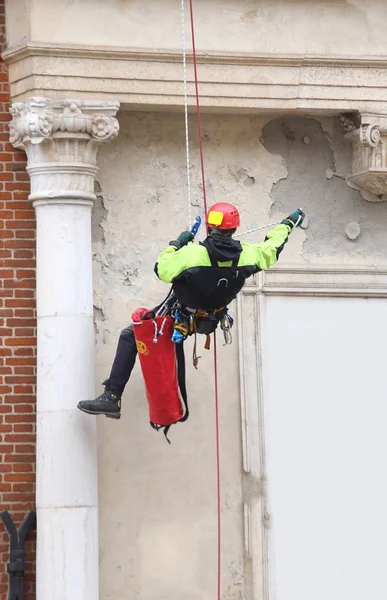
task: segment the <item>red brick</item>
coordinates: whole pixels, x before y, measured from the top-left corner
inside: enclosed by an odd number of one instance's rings
[[[0,181],[6,182],[6,185],[12,185],[10,184],[14,182],[14,177],[13,173],[4,172],[1,176]],[[1,112],[0,114],[0,121],[1,119]],[[23,189],[22,187],[21,189]]]
[[[20,172],[16,172],[15,175],[16,182],[17,181],[28,181],[29,183],[30,179],[28,173],[23,170],[20,170]]]
[[[6,473],[4,476],[4,481],[9,482],[23,482],[30,481],[34,482],[35,480],[35,474],[33,473]],[[34,448],[34,445],[30,447]]]
[[[10,317],[12,318],[7,318],[7,326],[12,327],[36,327],[36,318],[14,318]]]
[[[19,269],[17,270],[16,271],[16,278],[34,278],[35,276],[35,270],[29,269]],[[1,274],[1,270],[0,269],[0,274]]]
[[[8,472],[15,471],[14,467],[10,464],[4,464],[0,463],[0,473],[4,473]]]
[[[35,446],[32,444],[14,444],[14,445],[9,451],[10,453],[14,447],[14,452],[20,454],[31,454],[35,453]]]
[[[13,278],[14,276],[14,271],[12,270],[0,268],[0,279]]]
[[[5,306],[8,307],[13,307],[17,308],[26,307],[24,308],[31,307],[35,307],[36,303],[35,300],[31,299],[6,299],[5,302]],[[17,312],[21,312],[16,310],[15,315]],[[20,315],[23,316],[25,315]]]
[[[9,510],[16,524],[21,523],[27,511],[35,506],[35,431],[36,427],[35,402],[36,339],[35,262],[36,235],[35,212],[28,198],[30,187],[25,153],[14,148],[9,142],[9,104],[10,100],[7,65],[0,59],[0,395],[0,508]],[[36,534],[28,535],[26,546],[27,553],[26,560],[28,571],[25,578],[25,600],[35,600],[35,584],[34,579]],[[8,575],[6,571],[9,544],[8,535],[0,527],[0,598],[6,597],[8,586]],[[0,54],[5,48],[5,0],[0,0]]]
[[[35,403],[33,404],[29,403],[31,404],[16,404],[13,406],[15,414],[16,413],[34,413]],[[33,387],[31,386],[23,386],[23,388],[22,393],[31,394],[33,393]],[[17,394],[18,387],[19,386],[15,386],[15,391]]]
[[[8,454],[14,451],[14,446],[15,445],[11,444],[0,443],[0,454],[3,454],[10,455]]]
[[[17,190],[19,191],[14,191],[12,195],[13,195],[13,199],[16,200],[28,201],[29,190],[23,191]]]
[[[5,464],[4,466],[5,468],[9,467],[14,472],[32,472],[33,470],[33,465],[31,464],[21,463],[17,463],[13,465],[9,465]],[[0,472],[1,470],[1,464],[0,466]],[[9,472],[7,471],[6,471],[4,472]]]
[[[11,192],[2,192],[5,194],[10,194],[11,198],[6,199],[6,198],[3,199],[8,200],[6,203],[6,208],[12,210],[16,211],[17,210],[30,210],[31,208],[31,202],[27,199],[19,200],[15,199],[16,191],[13,195]],[[35,215],[34,217],[30,217],[35,219]],[[0,181],[1,179],[1,174],[0,176]],[[1,195],[0,198],[1,200]]]
[[[24,259],[22,258],[33,259],[34,257],[34,252],[33,250],[29,250],[23,249],[25,250],[15,250],[14,254],[14,258],[17,259]]]
[[[0,238],[4,244],[11,244],[11,241],[14,236],[14,231],[12,231],[8,229],[1,229],[0,232]]]
[[[5,383],[9,385],[22,384],[34,384],[35,382],[35,376],[31,375],[14,375],[10,374],[12,375],[6,375],[4,379],[5,379]],[[16,386],[15,389],[16,391]]]
[[[27,432],[27,433],[36,431],[35,430],[35,424],[33,423],[23,423],[25,424],[19,423],[15,423],[12,427],[15,432]],[[8,425],[3,425],[6,426]]]
[[[30,208],[27,210],[28,209],[20,210],[16,210],[15,213],[15,219],[31,220],[35,221],[35,213],[34,209],[33,209],[30,204]],[[8,218],[12,218],[12,214],[11,217],[6,217]],[[1,180],[1,176],[0,174],[0,178]]]
[[[22,337],[18,338],[7,338],[5,341],[5,346],[33,346],[36,342],[35,338],[31,337]]]
[[[10,219],[5,222],[5,225],[6,229],[34,229],[36,228],[36,224],[34,220],[24,220]]]
[[[36,247],[36,242],[32,240],[21,240],[9,239],[11,240],[6,240],[4,243],[6,244],[5,248],[26,249],[31,249]],[[12,233],[12,231],[7,231],[7,233]],[[0,237],[1,239],[1,234]]]
[[[25,500],[22,504],[20,494],[14,493],[7,493],[3,495],[3,501],[6,502],[15,502],[14,510],[24,510],[25,506],[28,502],[28,497],[27,495],[23,495],[25,499]],[[30,497],[30,501],[34,502],[34,496],[31,492]],[[29,459],[30,461],[30,456]]]
[[[24,259],[20,258],[18,259],[14,258],[10,258],[6,257],[4,261],[4,267],[20,268],[35,269],[36,265],[36,261],[29,258]],[[4,251],[10,253],[10,251],[8,250]]]
[[[35,336],[35,330],[32,328],[16,328],[14,331],[13,335],[18,337],[21,336],[27,337],[31,336]]]
[[[14,151],[13,154],[13,162],[26,162],[26,155],[24,152],[18,151]]]
[[[11,180],[7,182],[6,183],[6,190],[10,191],[11,190],[26,191],[30,191],[30,184],[26,182],[13,182],[13,175],[11,175]],[[1,113],[0,116],[1,118]],[[5,173],[4,176],[6,175]]]
[[[25,289],[17,289],[13,291],[16,298],[35,298],[35,290]]]
[[[13,153],[8,153],[0,152],[0,161],[5,162],[9,161],[13,161]],[[0,94],[0,98],[1,100],[1,96],[4,94]]]
[[[22,348],[15,348],[13,351],[13,355],[16,356],[25,357],[27,356],[32,357],[34,353],[34,352],[33,348],[29,347],[26,347]],[[8,348],[3,349],[6,350],[8,350]]]
[[[35,373],[35,367],[33,366],[17,366],[13,367],[14,374],[19,374],[30,375]]]
[[[16,483],[12,483],[11,488],[12,492],[26,492],[30,491],[31,487],[31,482],[35,481],[36,476],[33,473],[32,478],[27,478],[27,483],[21,481]],[[26,474],[22,475],[21,473],[21,476],[25,476]]]
[[[36,279],[21,278],[19,279],[5,279],[3,284],[5,288],[10,288],[14,289],[21,288],[27,288],[31,289],[32,288],[36,285],[35,280]]]
[[[13,330],[10,328],[0,328],[0,337],[3,336],[12,336],[13,334]]]
[[[35,240],[36,238],[36,233],[35,229],[30,228],[32,229],[27,229],[15,230],[15,238],[18,239],[31,240]]]

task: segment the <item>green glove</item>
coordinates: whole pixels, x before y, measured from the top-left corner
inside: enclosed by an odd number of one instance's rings
[[[188,231],[184,231],[178,236],[177,240],[174,240],[169,243],[174,246],[178,249],[186,245],[194,239],[194,235],[190,232]]]
[[[292,229],[301,225],[305,217],[305,213],[300,209],[298,209],[292,213],[285,219],[281,222],[281,224],[285,224],[291,227],[291,229]]]

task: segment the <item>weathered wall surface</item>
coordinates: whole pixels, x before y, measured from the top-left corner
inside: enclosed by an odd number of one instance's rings
[[[213,50],[310,54],[385,55],[385,24],[387,16],[387,8],[384,0],[343,0],[307,2],[303,0],[255,0],[211,0],[195,0],[195,16],[198,46],[203,50]],[[26,35],[32,41],[59,43],[164,48],[180,48],[180,5],[173,0],[145,2],[137,0],[72,0],[7,0],[7,10],[17,16],[9,33],[9,45],[18,45]],[[30,11],[30,28],[22,16]]]
[[[99,418],[100,457],[101,598],[121,597],[124,590],[127,598],[200,600],[213,598],[216,585],[216,513],[215,444],[212,354],[202,349],[204,339],[199,340],[200,360],[198,372],[191,367],[191,342],[187,343],[188,386],[191,411],[189,422],[171,428],[172,447],[149,427],[146,400],[139,365],[136,369],[123,397],[123,416],[120,422]],[[209,203],[223,199],[235,202],[241,210],[242,231],[279,219],[298,206],[303,206],[309,217],[308,229],[295,231],[282,256],[281,264],[352,263],[369,265],[386,263],[384,220],[387,205],[367,203],[358,192],[350,189],[341,177],[350,158],[350,149],[335,120],[285,119],[269,122],[259,118],[204,116],[205,155]],[[101,149],[98,200],[94,218],[94,266],[95,314],[98,386],[108,374],[120,330],[129,322],[132,310],[138,306],[152,306],[161,300],[169,288],[157,280],[152,270],[158,252],[187,225],[187,210],[183,118],[178,115],[127,113],[120,117],[121,133],[113,146]],[[221,384],[221,424],[224,599],[244,599],[240,421],[237,338],[233,346],[219,349]],[[198,153],[192,132],[193,215],[202,214]],[[358,221],[362,230],[357,240],[349,240],[344,229],[350,221]],[[265,231],[246,237],[250,241],[264,239]]]
[[[303,245],[302,256],[306,261],[315,263],[320,262],[365,264],[369,265],[386,263],[387,231],[385,226],[387,219],[387,206],[385,202],[375,203],[365,202],[359,191],[350,188],[344,179],[351,169],[351,145],[349,140],[345,139],[339,119],[318,120],[298,117],[273,120],[264,127],[262,139],[265,148],[271,153],[282,158],[288,175],[273,185],[272,194],[275,201],[272,207],[273,215],[280,211],[288,213],[295,206],[302,206],[309,217],[305,241]]]

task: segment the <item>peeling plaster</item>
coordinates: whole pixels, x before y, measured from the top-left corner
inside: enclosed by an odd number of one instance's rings
[[[363,262],[367,260],[371,265],[375,261],[385,262],[385,249],[387,245],[387,231],[385,225],[387,218],[387,205],[382,203],[374,204],[365,201],[359,191],[351,188],[346,182],[346,174],[351,171],[351,144],[345,137],[338,118],[332,118],[330,124],[325,117],[323,128],[321,123],[313,118],[287,117],[271,121],[263,128],[263,142],[267,150],[273,154],[281,156],[285,162],[288,172],[287,178],[273,184],[271,193],[274,199],[272,211],[289,213],[297,207],[302,207],[308,216],[309,223],[302,251],[304,258],[309,261],[318,259]],[[349,222],[358,222],[363,234],[351,241],[346,234],[346,228]],[[305,136],[310,143],[304,144]]]
[[[107,210],[104,203],[104,197],[99,182],[95,180],[94,188],[94,192],[96,196],[92,212],[92,239],[93,243],[104,243],[105,241],[104,231],[103,224],[106,219],[107,214]]]

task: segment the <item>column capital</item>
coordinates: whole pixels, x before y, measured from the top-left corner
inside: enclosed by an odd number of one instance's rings
[[[95,199],[94,190],[94,180],[97,170],[97,154],[100,144],[114,139],[118,134],[119,126],[116,114],[119,108],[119,103],[115,101],[83,101],[70,99],[54,100],[42,97],[32,97],[24,103],[15,103],[11,106],[10,141],[13,145],[26,151],[28,160],[27,169],[31,179],[31,191],[30,198],[34,203],[51,201],[70,202],[91,202]]]
[[[387,200],[387,113],[363,113],[350,117],[341,117],[342,124],[352,142],[353,153],[352,158],[352,172],[347,176],[347,180],[356,188],[360,190],[365,199],[374,202]]]

